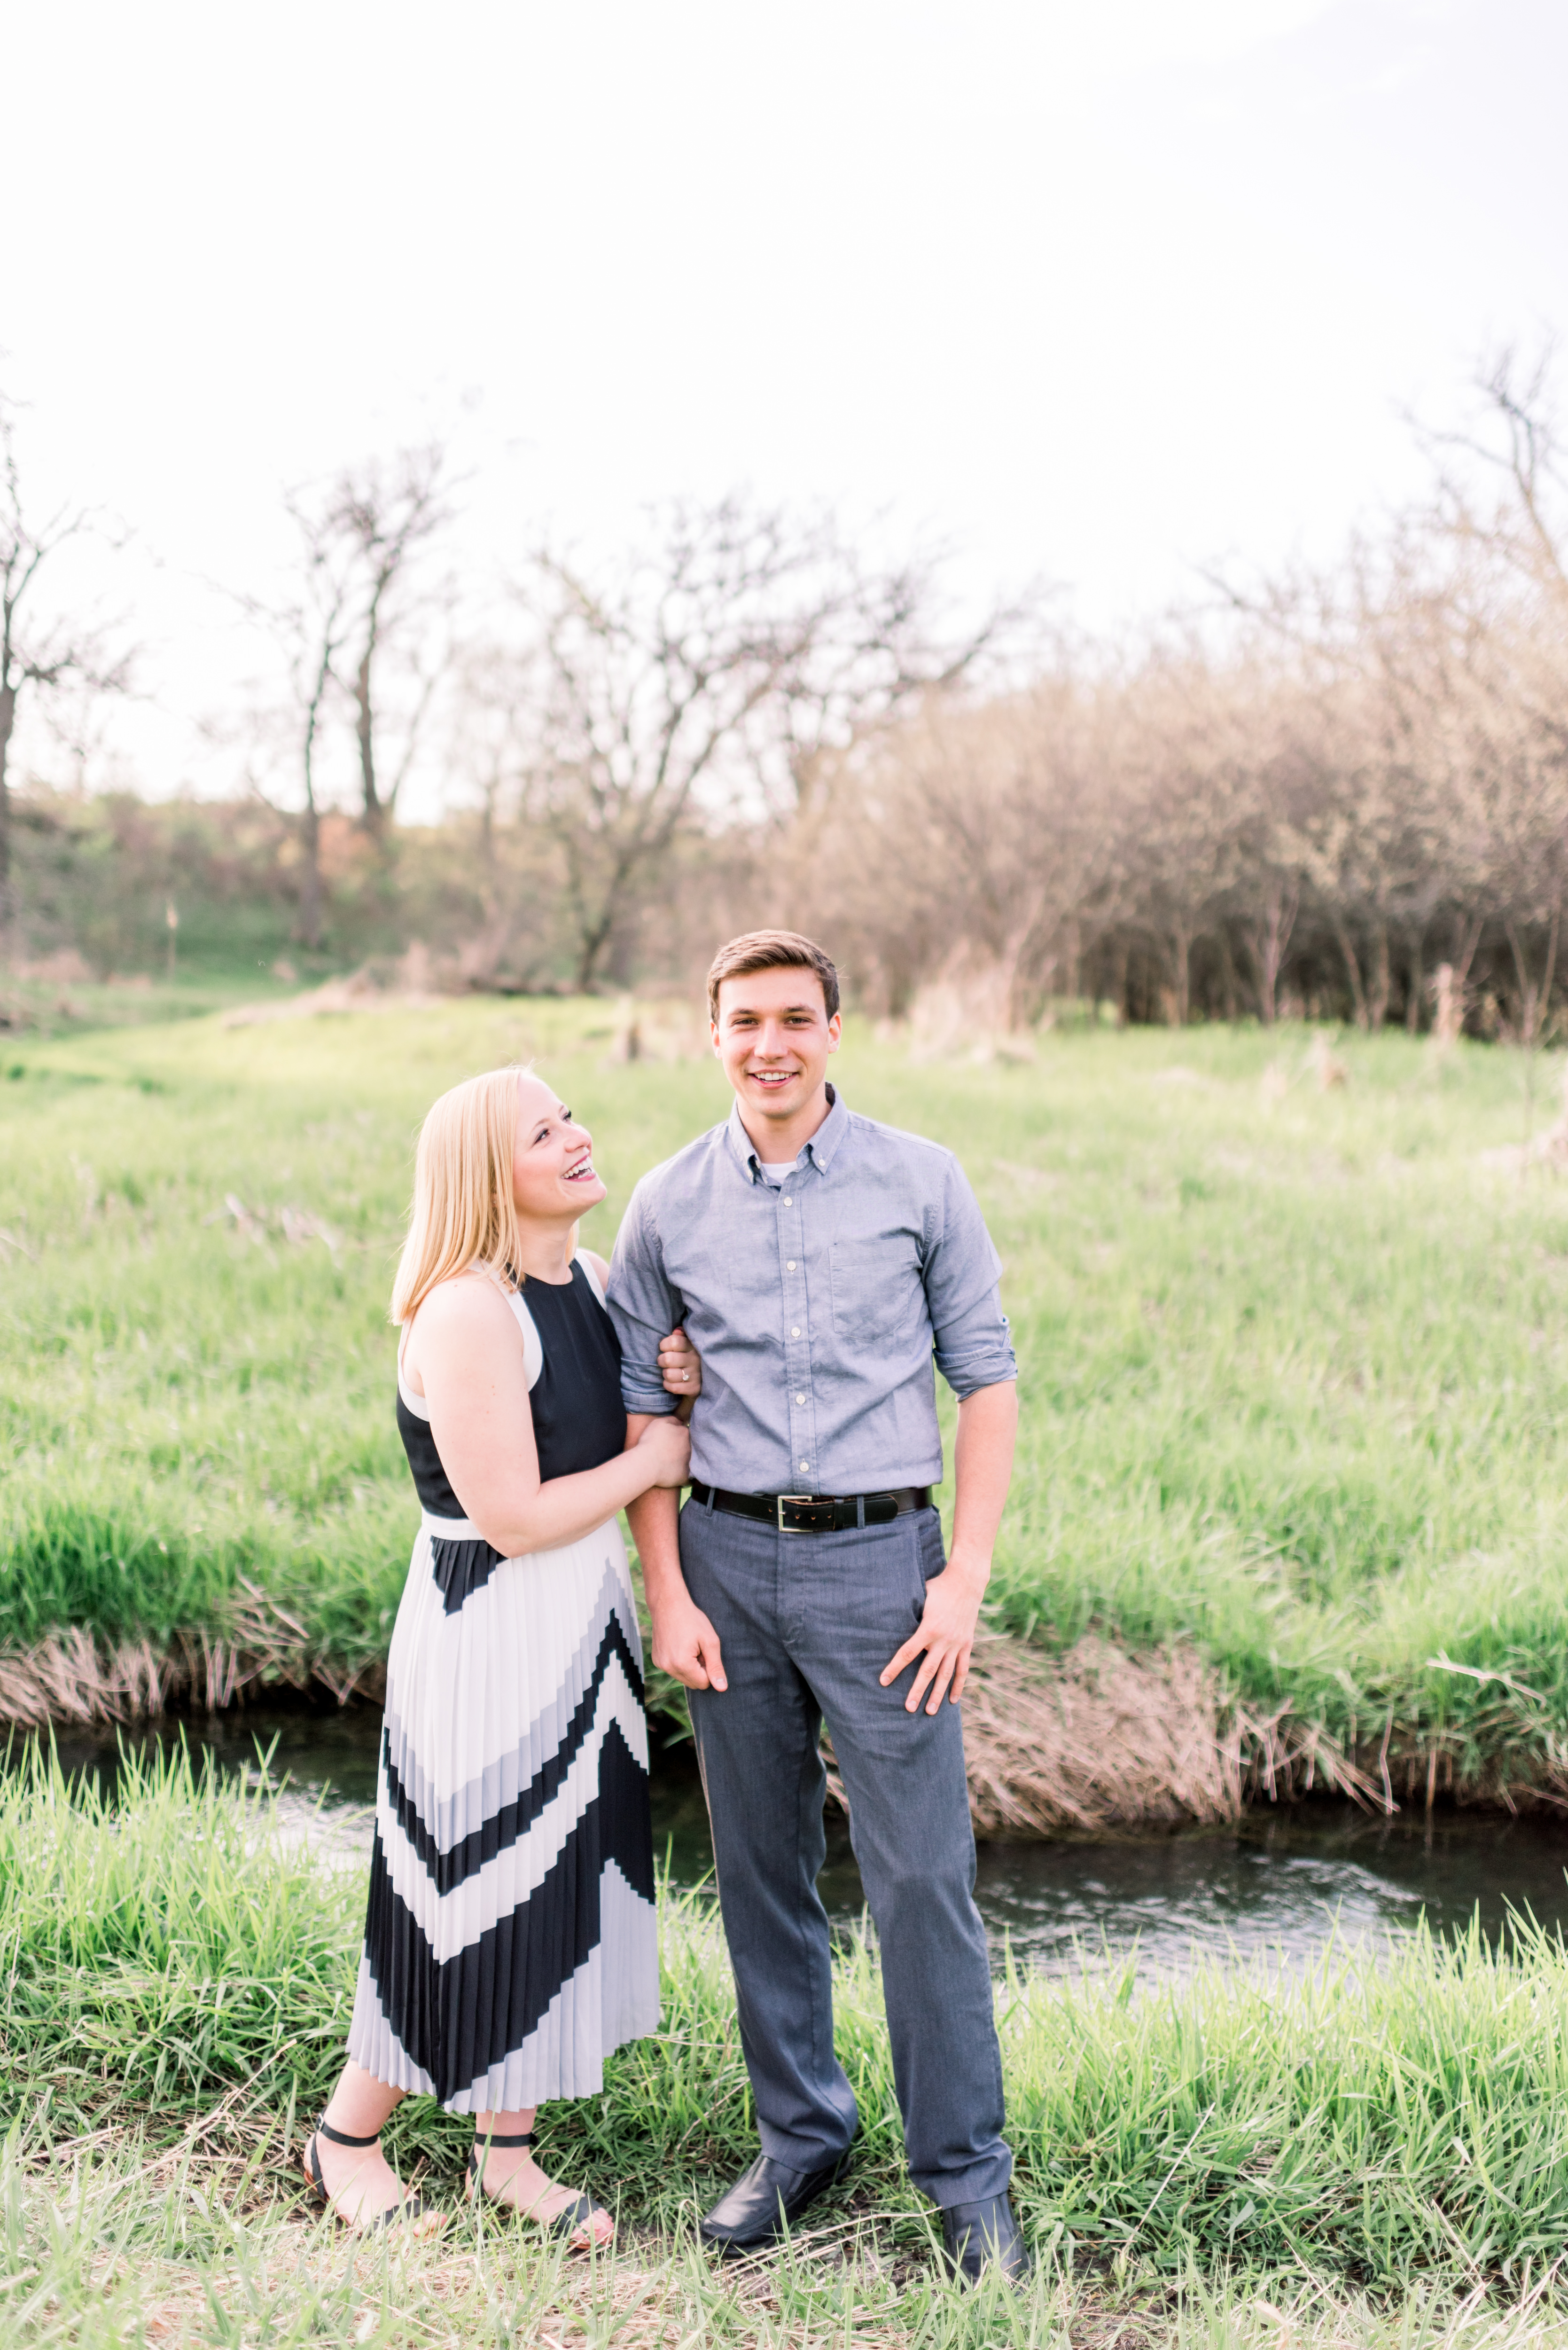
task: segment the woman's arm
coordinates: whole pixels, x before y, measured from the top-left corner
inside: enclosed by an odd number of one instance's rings
[[[405,1355],[405,1371],[416,1373],[429,1406],[435,1446],[465,1514],[496,1550],[510,1557],[566,1544],[602,1523],[655,1485],[679,1485],[685,1477],[689,1450],[685,1428],[672,1418],[653,1421],[639,1443],[599,1468],[544,1482],[539,1475],[521,1335],[514,1315],[498,1288],[484,1276],[470,1274],[439,1285],[421,1305]]]

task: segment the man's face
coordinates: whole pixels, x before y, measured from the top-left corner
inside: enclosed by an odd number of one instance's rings
[[[718,1015],[711,1029],[713,1045],[745,1115],[786,1121],[813,1101],[824,1081],[828,1056],[839,1047],[841,1016],[827,1017],[821,980],[811,968],[792,966],[724,979],[719,989]]]

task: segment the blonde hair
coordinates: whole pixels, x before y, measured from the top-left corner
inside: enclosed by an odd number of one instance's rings
[[[390,1319],[400,1325],[410,1321],[433,1286],[474,1266],[484,1267],[507,1288],[521,1285],[517,1220],[513,1193],[513,1172],[521,1076],[531,1072],[520,1064],[467,1079],[439,1097],[425,1116],[419,1138],[410,1222],[391,1294]]]

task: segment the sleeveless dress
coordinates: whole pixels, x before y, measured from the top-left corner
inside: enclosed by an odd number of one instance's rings
[[[403,1383],[400,1349],[398,1419],[423,1513],[390,1644],[367,1924],[347,2051],[373,2077],[460,2112],[510,2111],[600,2090],[604,2058],[622,2043],[657,2030],[659,1990],[640,1641],[623,1542],[616,1518],[566,1545],[504,1559],[463,1516],[432,1440],[427,1405]],[[595,1274],[579,1255],[567,1285],[531,1282],[509,1301],[521,1326],[542,1482],[598,1466],[623,1450],[626,1420],[619,1383],[619,1347]]]

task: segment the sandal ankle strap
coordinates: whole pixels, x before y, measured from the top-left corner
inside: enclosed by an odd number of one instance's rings
[[[341,2132],[321,2118],[315,2126],[313,2136],[324,2137],[330,2142],[346,2147],[359,2148],[372,2147],[378,2143],[380,2133],[377,2132],[369,2137],[354,2137]]]
[[[535,2132],[530,2131],[514,2135],[498,2135],[475,2132],[475,2151],[482,2149],[509,2149],[532,2147],[536,2142]]]

